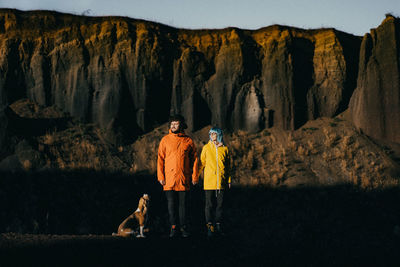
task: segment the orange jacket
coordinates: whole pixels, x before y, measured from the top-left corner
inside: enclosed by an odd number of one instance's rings
[[[189,190],[191,182],[197,183],[198,179],[198,161],[196,149],[193,140],[184,133],[178,133],[176,134],[169,131],[169,134],[163,137],[160,143],[158,151],[157,176],[159,181],[165,181],[164,190],[185,191]]]

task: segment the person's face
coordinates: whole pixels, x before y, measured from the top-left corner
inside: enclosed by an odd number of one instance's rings
[[[170,128],[173,133],[178,132],[180,128],[180,121],[172,121],[170,125]]]
[[[210,134],[210,138],[212,142],[215,142],[217,139],[217,133],[214,132]]]

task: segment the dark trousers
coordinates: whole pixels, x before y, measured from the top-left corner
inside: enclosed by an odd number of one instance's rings
[[[222,190],[205,190],[205,213],[206,223],[222,223],[223,215],[223,209],[224,191]]]
[[[179,216],[179,222],[181,227],[186,225],[187,221],[187,198],[188,192],[186,191],[174,191],[170,190],[172,191],[165,191],[166,196],[168,204],[168,206],[169,220],[171,225],[177,225],[176,212],[176,210],[178,210]],[[176,200],[178,199],[179,201]]]

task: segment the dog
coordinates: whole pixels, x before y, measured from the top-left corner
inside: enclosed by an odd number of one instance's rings
[[[144,194],[139,200],[138,208],[120,224],[118,228],[118,232],[111,235],[115,236],[128,237],[135,236],[138,238],[145,238],[144,232],[148,232],[148,229],[145,229],[144,226],[147,221],[150,198],[148,194]],[[139,229],[137,231],[137,225],[139,225]]]

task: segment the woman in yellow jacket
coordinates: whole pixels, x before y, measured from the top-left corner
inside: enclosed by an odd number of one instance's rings
[[[223,211],[224,189],[231,187],[230,164],[230,158],[228,148],[224,145],[222,130],[215,127],[210,129],[209,134],[210,141],[203,147],[201,154],[201,165],[200,172],[204,171],[205,208],[205,217],[207,224],[208,232],[208,236],[211,237],[215,231],[220,234],[222,233],[222,229],[221,225],[222,221]]]

